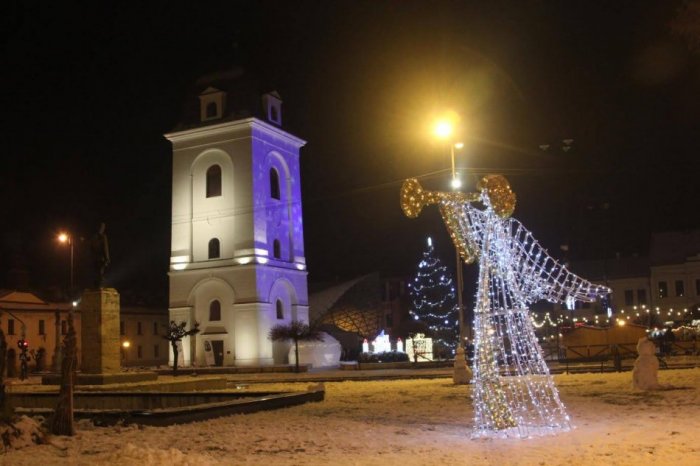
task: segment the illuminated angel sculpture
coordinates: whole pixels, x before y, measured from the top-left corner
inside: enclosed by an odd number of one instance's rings
[[[479,274],[474,317],[474,360],[473,364],[475,425],[474,436],[510,436],[527,437],[570,428],[569,418],[551,377],[536,337],[528,308],[532,303],[542,300],[570,305],[575,300],[590,302],[610,292],[608,288],[593,284],[573,274],[551,257],[520,222],[510,217],[514,210],[516,199],[506,179],[500,175],[487,175],[479,182],[479,193],[433,192],[424,190],[415,178],[407,180],[401,189],[401,203],[404,214],[415,219],[426,205],[437,204],[443,219],[461,256],[467,264],[479,260]],[[475,207],[471,202],[481,202],[483,209]]]

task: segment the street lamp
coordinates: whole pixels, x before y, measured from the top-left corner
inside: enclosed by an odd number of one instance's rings
[[[455,142],[452,137],[454,129],[454,123],[459,119],[456,114],[452,113],[441,119],[436,121],[433,128],[433,132],[436,137],[443,140],[449,141],[451,164],[451,186],[453,190],[457,190],[461,188],[462,184],[457,175],[455,163],[455,149],[462,149],[465,145],[461,142]],[[457,298],[458,304],[459,330],[459,346],[464,347],[463,345],[465,338],[465,326],[463,312],[463,266],[459,251],[455,245],[456,261]]]
[[[65,232],[61,232],[57,238],[60,243],[64,244],[68,244],[70,247],[70,285],[69,294],[72,299],[74,287],[74,249],[73,240],[71,235]]]

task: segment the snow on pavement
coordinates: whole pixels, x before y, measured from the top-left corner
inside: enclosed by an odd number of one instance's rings
[[[657,392],[640,392],[632,388],[631,373],[556,375],[555,380],[576,428],[558,435],[529,439],[469,439],[473,422],[469,387],[452,385],[451,379],[339,382],[326,384],[326,401],[280,410],[225,417],[208,421],[167,427],[120,427],[96,428],[82,422],[77,437],[55,437],[50,445],[38,445],[0,455],[1,465],[103,464],[118,465],[200,465],[233,464],[273,465],[344,465],[359,464],[405,465],[446,464],[492,465],[668,465],[679,466],[700,464],[700,369],[660,371],[659,382],[674,385],[677,389]],[[262,384],[249,386],[248,390],[304,390],[309,384]]]

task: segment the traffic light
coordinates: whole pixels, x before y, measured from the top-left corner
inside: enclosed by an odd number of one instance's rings
[[[24,339],[20,339],[17,343],[18,348],[22,350],[22,351],[26,351],[29,345],[28,341]]]

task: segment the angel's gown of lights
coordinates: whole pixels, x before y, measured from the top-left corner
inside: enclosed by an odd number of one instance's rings
[[[473,395],[475,415],[474,437],[495,436],[530,437],[571,429],[570,420],[549,372],[535,334],[528,307],[538,300],[570,304],[574,300],[593,301],[607,289],[590,283],[571,273],[549,256],[523,225],[513,218],[502,219],[494,212],[484,196],[485,210],[478,209],[467,203],[452,204],[451,210],[458,213],[459,226],[471,249],[478,252],[479,274],[474,323],[474,382]]]

